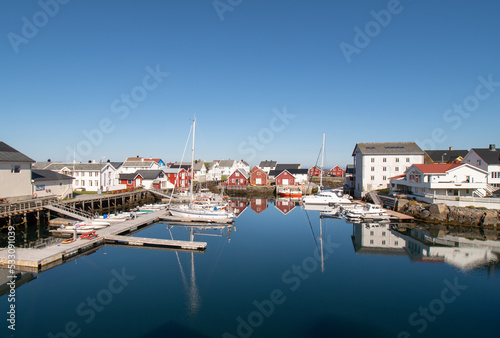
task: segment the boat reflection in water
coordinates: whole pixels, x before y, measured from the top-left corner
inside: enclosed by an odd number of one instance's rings
[[[408,255],[412,261],[429,262],[443,262],[461,270],[466,271],[498,263],[500,251],[500,242],[495,240],[475,241],[463,237],[446,234],[447,231],[439,231],[432,236],[429,230],[407,227],[399,224],[363,223],[353,224],[352,242],[356,253],[361,254],[396,255]]]
[[[235,230],[234,224],[210,224],[193,222],[187,223],[181,223],[173,222],[167,224],[167,230],[169,233],[172,240],[174,239],[172,233],[172,228],[186,228],[189,232],[189,241],[195,241],[195,235],[198,236],[226,237],[227,243],[229,243],[232,231]],[[179,252],[175,251],[176,256],[179,268],[184,289],[188,298],[187,302],[188,306],[188,315],[193,316],[199,312],[201,305],[201,299],[196,281],[196,275],[194,259],[195,252],[192,251],[188,254],[190,255],[189,278],[187,277],[179,256]]]

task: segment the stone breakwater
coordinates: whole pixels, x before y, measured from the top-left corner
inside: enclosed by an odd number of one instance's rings
[[[500,227],[500,215],[498,210],[490,209],[485,209],[469,207],[460,207],[448,206],[442,203],[432,204],[428,204],[405,200],[406,199],[399,199],[396,205],[396,211],[404,213],[413,216],[417,220],[425,222],[455,225],[482,226],[483,227]]]

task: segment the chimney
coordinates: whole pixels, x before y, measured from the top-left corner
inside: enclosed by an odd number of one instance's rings
[[[453,147],[451,145],[449,148],[449,151],[453,151]]]
[[[494,151],[496,150],[495,144],[490,144],[489,146],[489,150]]]

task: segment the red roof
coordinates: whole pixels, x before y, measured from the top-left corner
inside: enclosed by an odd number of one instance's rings
[[[444,164],[415,164],[414,166],[423,173],[425,174],[429,174],[436,173],[436,174],[441,173],[443,174],[450,170],[460,166],[465,165],[466,164],[460,163],[446,163]]]
[[[399,175],[388,178],[390,179],[401,179],[406,177],[406,174],[401,174],[403,175]]]

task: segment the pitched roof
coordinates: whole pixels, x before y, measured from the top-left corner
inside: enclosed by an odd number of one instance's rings
[[[141,175],[143,179],[148,180],[153,180],[158,178],[159,177],[163,177],[164,175],[164,174],[163,170],[138,170],[137,169],[136,174]]]
[[[247,174],[246,170],[239,168],[235,170],[231,175],[233,175],[236,171],[240,172],[243,176],[244,177],[247,179],[249,178],[248,173]]]
[[[356,149],[359,149],[362,155],[402,155],[423,155],[424,153],[422,149],[414,142],[380,142],[378,143],[357,143],[354,150],[352,155],[355,157]]]
[[[180,166],[185,169],[188,170],[191,168],[191,162],[176,162],[170,167],[175,168],[176,168]],[[205,162],[202,160],[198,161],[195,161],[194,164],[194,171],[200,171],[203,167]]]
[[[235,160],[221,160],[219,163],[219,167],[233,167]]]
[[[119,174],[119,179],[122,180],[133,180],[138,176],[137,172],[133,173],[123,173]]]
[[[450,170],[460,166],[462,166],[466,164],[456,163],[445,163],[443,164],[439,163],[437,164],[416,164],[412,165],[414,166],[420,171],[425,174],[443,174]]]
[[[259,167],[263,168],[266,167],[275,167],[277,165],[277,161],[267,160],[263,161],[261,161],[259,165]]]
[[[490,165],[491,164],[500,164],[500,150],[493,147],[493,149],[485,148],[474,148],[470,150],[473,151],[486,163]]]
[[[109,163],[116,169],[117,169],[124,163],[122,162],[106,162]]]
[[[73,166],[75,171],[99,171],[103,168],[109,164],[105,162],[103,163],[57,163],[53,162],[53,163],[46,167],[45,169],[49,170],[58,171],[64,168],[73,169]]]
[[[279,175],[286,170],[287,171],[291,174],[294,175],[300,175],[300,174],[304,175],[308,175],[308,169],[285,169],[281,170],[275,169],[277,170],[272,170],[269,172],[269,176],[273,176],[275,177]]]
[[[169,168],[164,168],[162,171],[165,173],[170,174],[174,174],[179,172],[183,170],[185,170],[185,169],[181,167],[182,168],[175,167],[171,167]]]
[[[32,172],[31,179],[35,181],[50,180],[71,180],[75,179],[73,177],[58,173],[55,172],[50,170],[32,169]]]
[[[461,161],[461,159],[467,155],[468,151],[466,150],[425,150],[425,153],[430,157],[433,162],[442,162],[443,159],[445,163],[448,162],[457,160]]]
[[[124,167],[145,167],[143,168],[151,167],[153,163],[157,163],[156,162],[147,160],[143,161],[126,161],[121,165]]]
[[[5,143],[0,141],[0,162],[9,162],[34,163],[35,161],[27,156],[18,151]]]
[[[32,166],[33,169],[44,169],[51,164],[54,163],[54,162],[42,161],[41,162],[37,161]],[[59,163],[57,162],[55,162],[55,163]]]
[[[299,164],[277,164],[275,170],[281,170],[281,171],[285,169],[300,169],[301,165]]]

